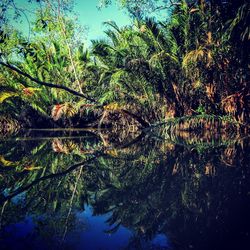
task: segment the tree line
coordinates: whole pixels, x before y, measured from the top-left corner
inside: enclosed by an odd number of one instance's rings
[[[21,10],[15,7],[13,0],[5,0],[1,7],[0,49],[1,55],[0,66],[0,111],[3,116],[7,114],[18,119],[21,110],[31,109],[46,117],[51,117],[56,120],[75,116],[84,109],[84,115],[88,116],[89,110],[101,109],[103,115],[112,112],[124,112],[135,118],[144,126],[173,118],[203,115],[227,117],[233,121],[245,126],[249,123],[250,102],[249,73],[249,56],[248,56],[250,33],[249,23],[250,17],[249,3],[245,0],[235,1],[230,0],[224,1],[163,1],[163,6],[154,1],[120,1],[131,16],[131,24],[120,28],[114,21],[105,22],[105,39],[93,40],[90,47],[84,45],[82,35],[85,30],[73,19],[73,1],[37,1],[40,7],[35,10],[35,20],[29,23],[31,36],[27,38],[10,24],[7,13],[11,5],[18,14]],[[157,18],[157,11],[164,11],[167,17],[163,20]],[[111,1],[102,1],[103,6]]]

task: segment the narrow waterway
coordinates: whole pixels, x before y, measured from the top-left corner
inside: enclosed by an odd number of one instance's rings
[[[125,136],[113,135],[105,132],[101,134],[96,131],[59,131],[29,131],[14,137],[2,138],[0,142],[0,239],[1,249],[103,249],[107,250],[116,249],[219,249],[249,249],[250,227],[249,223],[250,199],[250,141],[248,137],[231,138],[213,133],[200,136],[184,133],[174,136],[169,136],[161,128],[157,128],[145,134],[132,134]]]

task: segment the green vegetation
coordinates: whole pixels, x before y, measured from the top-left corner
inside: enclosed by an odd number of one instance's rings
[[[31,135],[26,135],[22,141],[11,140],[3,142],[0,146],[0,203],[1,207],[0,226],[4,227],[21,221],[29,214],[36,223],[36,230],[44,241],[52,244],[54,239],[60,240],[71,233],[77,234],[76,230],[88,230],[88,222],[84,220],[81,226],[77,214],[91,205],[94,215],[107,215],[107,234],[114,234],[121,224],[132,231],[134,236],[127,249],[145,249],[140,244],[140,239],[152,239],[158,232],[167,235],[170,239],[175,249],[190,249],[190,244],[195,249],[224,249],[225,244],[230,245],[236,239],[241,238],[240,243],[248,242],[247,226],[249,211],[248,201],[249,193],[249,138],[226,139],[222,135],[211,132],[208,138],[204,137],[179,135],[174,138],[167,138],[168,134],[161,130],[157,130],[153,133],[149,133],[140,139],[116,144],[109,138],[110,134],[99,136],[88,133],[80,134],[74,133],[67,139],[55,134],[41,140],[33,135],[33,139],[27,140]],[[234,237],[227,237],[227,243],[219,240],[233,233]],[[100,139],[106,137],[106,142]]]
[[[13,242],[11,228],[28,218],[33,221],[35,226],[30,235],[43,241],[51,249],[73,249],[69,247],[62,248],[66,237],[74,234],[73,242],[85,229],[88,233],[87,223],[78,219],[85,209],[93,208],[93,215],[106,215],[107,231],[102,233],[113,234],[122,226],[129,230],[133,236],[126,249],[156,249],[153,245],[146,248],[144,243],[160,234],[168,236],[174,249],[236,249],[249,243],[249,166],[250,159],[249,152],[250,94],[249,75],[250,5],[247,0],[158,0],[100,0],[100,15],[103,7],[109,8],[111,3],[118,3],[131,17],[131,24],[120,28],[114,21],[105,22],[105,38],[93,40],[88,48],[84,43],[85,31],[73,17],[74,0],[29,0],[37,7],[29,20],[26,10],[16,8],[15,0],[3,0],[0,4],[0,244],[5,250],[4,239],[8,234]],[[23,13],[30,28],[28,38],[12,26],[13,18],[20,20],[19,14]]]
[[[55,2],[39,0],[41,7],[36,12],[36,19],[31,24],[32,37],[26,38],[11,26],[7,17],[8,8],[13,1],[8,0],[1,5],[0,51],[1,55],[0,64],[0,108],[1,116],[15,119],[29,127],[40,126],[74,126],[83,127],[90,122],[97,121],[100,127],[104,122],[109,125],[119,118],[123,126],[131,125],[145,127],[168,119],[202,115],[202,119],[207,116],[223,117],[248,127],[250,109],[249,60],[248,56],[250,35],[249,22],[250,15],[248,2],[244,0],[234,1],[194,1],[180,0],[161,6],[153,1],[119,1],[131,15],[134,24],[119,28],[114,21],[106,22],[106,40],[93,40],[90,48],[86,48],[82,42],[82,29],[71,17],[70,1]],[[165,22],[157,20],[157,10],[167,9]],[[154,14],[155,18],[148,18],[146,12]],[[105,5],[111,1],[101,1]],[[39,119],[39,125],[35,121]]]

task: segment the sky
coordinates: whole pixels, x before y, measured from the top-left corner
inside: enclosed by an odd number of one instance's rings
[[[113,4],[106,8],[99,10],[97,8],[99,0],[75,0],[75,6],[74,11],[78,14],[79,22],[82,26],[87,27],[86,41],[84,41],[88,46],[91,44],[91,40],[105,37],[104,31],[106,30],[105,25],[103,25],[103,22],[112,20],[116,22],[118,26],[122,26],[127,25],[131,23],[129,16],[115,4]],[[35,4],[28,3],[27,4],[28,0],[15,0],[16,6],[20,8],[25,8],[29,10],[34,9]],[[14,23],[14,26],[23,31],[28,36],[28,23],[22,14],[22,22]],[[32,14],[29,14],[29,12],[25,12],[28,13],[28,18],[32,20]]]
[[[125,12],[125,11],[118,8],[120,7],[114,4],[113,4],[109,7],[98,10],[96,6],[98,5],[98,0],[76,0],[76,2],[75,11],[79,13],[79,20],[82,25],[87,25],[88,27],[88,33],[87,35],[88,41],[100,38],[104,36],[103,32],[105,29],[105,25],[104,27],[103,22],[112,20],[116,22],[118,26],[122,26],[130,24],[130,20],[128,16]]]

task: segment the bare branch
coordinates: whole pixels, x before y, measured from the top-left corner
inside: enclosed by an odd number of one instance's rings
[[[40,178],[38,178],[33,181],[29,184],[25,186],[21,187],[17,189],[12,193],[7,196],[3,197],[4,196],[0,196],[0,203],[7,201],[11,199],[17,195],[25,191],[29,190],[29,189],[43,181],[49,180],[51,179],[63,177],[75,170],[79,167],[81,167],[85,164],[89,163],[94,160],[101,156],[104,153],[98,152],[94,156],[80,163],[77,163],[73,165],[66,170],[55,174],[46,175]]]
[[[24,72],[14,66],[10,64],[6,63],[0,61],[0,65],[1,65],[10,69],[16,72],[21,75],[26,77],[32,81],[33,81],[40,85],[45,86],[52,88],[55,88],[64,90],[74,95],[75,96],[81,97],[91,102],[96,103],[96,100],[83,94],[76,91],[72,89],[65,86],[52,83],[46,82],[41,81],[33,77],[27,73]]]

